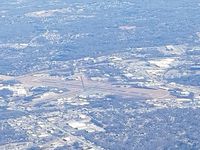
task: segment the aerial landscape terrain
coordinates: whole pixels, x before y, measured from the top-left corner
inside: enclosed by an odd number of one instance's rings
[[[0,150],[200,150],[200,0],[195,0],[0,0]]]

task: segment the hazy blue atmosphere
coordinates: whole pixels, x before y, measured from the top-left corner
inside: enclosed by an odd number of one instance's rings
[[[194,0],[80,0],[0,0],[0,149],[5,150],[86,150],[98,149],[113,150],[146,150],[150,149],[189,150],[200,150],[200,23],[200,0]]]

